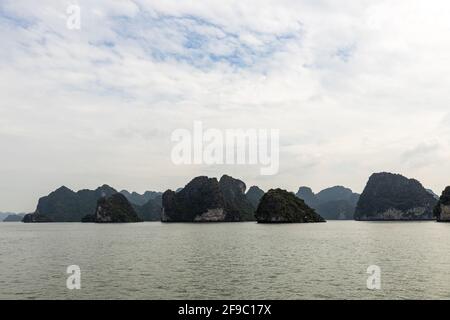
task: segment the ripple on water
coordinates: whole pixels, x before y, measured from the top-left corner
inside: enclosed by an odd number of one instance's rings
[[[331,221],[325,224],[304,224],[271,226],[252,223],[226,224],[169,224],[153,223],[106,225],[88,225],[75,223],[57,224],[0,224],[0,267],[1,299],[177,299],[315,299],[450,299],[450,227],[432,222],[380,223]],[[82,272],[82,290],[66,290],[66,267],[72,264],[80,265]],[[378,291],[366,290],[367,266],[375,264],[381,268],[382,289]]]

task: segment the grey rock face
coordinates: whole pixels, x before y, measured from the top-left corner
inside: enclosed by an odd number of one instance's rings
[[[355,193],[350,189],[342,186],[335,186],[323,190],[316,194],[308,187],[300,187],[296,195],[323,217],[328,220],[353,220],[356,205],[359,198],[359,194]]]
[[[190,182],[181,190],[177,192],[170,190],[163,193],[162,202],[163,206],[161,218],[162,222],[208,222],[210,215],[206,214],[211,210],[224,210],[225,206],[225,201],[220,189],[219,184],[216,178],[209,178],[205,176],[201,176],[195,178]],[[212,221],[216,221],[215,217]]]
[[[104,185],[94,190],[82,190],[75,192],[63,186],[46,196],[39,199],[39,202],[35,213],[41,216],[43,216],[54,222],[80,222],[83,217],[88,214],[92,214],[95,210],[97,204],[97,200],[102,197],[107,197],[117,192],[116,190],[106,185]]]
[[[325,220],[311,208],[305,204],[305,202],[292,193],[281,189],[271,189],[264,195],[259,204],[256,214],[257,221],[260,223],[298,223],[321,222],[325,222]]]
[[[437,202],[435,198],[425,189],[419,181],[407,178],[398,174],[384,173],[373,174],[370,178],[359,200],[355,213],[355,220],[429,220],[433,219],[433,209]]]
[[[450,186],[448,186],[443,192],[434,210],[434,212],[438,222],[450,222]]]
[[[31,213],[27,214],[23,217],[22,222],[27,223],[40,223],[53,222],[52,220],[45,216],[41,214],[34,212],[36,213]]]

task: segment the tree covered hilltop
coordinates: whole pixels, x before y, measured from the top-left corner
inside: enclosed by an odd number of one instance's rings
[[[262,198],[257,209],[256,216],[258,223],[302,223],[321,222],[325,222],[324,218],[317,214],[315,210],[306,205],[304,201],[295,196],[295,194],[281,189],[270,189]]]

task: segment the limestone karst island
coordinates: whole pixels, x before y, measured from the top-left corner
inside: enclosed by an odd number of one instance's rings
[[[177,222],[236,222],[255,221],[261,223],[299,223],[322,222],[329,220],[388,221],[414,221],[435,220],[439,222],[450,221],[450,187],[445,188],[440,197],[416,180],[407,178],[399,174],[383,172],[370,175],[362,194],[358,194],[342,186],[336,186],[325,189],[315,194],[309,187],[301,186],[296,194],[279,188],[270,189],[266,193],[257,186],[252,186],[247,190],[246,184],[240,180],[224,174],[220,179],[199,176],[193,179],[183,187],[175,191],[169,190],[164,192],[148,191],[143,194],[123,190],[119,192],[106,184],[94,190],[82,190],[75,192],[64,186],[44,197],[40,198],[35,212],[23,216],[9,215],[4,221],[43,222],[79,222],[118,223],[148,221]]]

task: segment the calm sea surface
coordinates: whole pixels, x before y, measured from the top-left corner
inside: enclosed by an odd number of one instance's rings
[[[430,222],[376,222],[330,221],[322,224],[264,225],[253,223],[195,224],[174,224],[148,223],[104,225],[73,223],[34,224],[12,223],[0,223],[0,299],[245,299],[432,299],[450,299],[450,224]],[[66,267],[77,264],[81,269],[81,290],[67,290],[66,285]],[[367,290],[367,269],[371,264],[381,267],[381,290]]]

